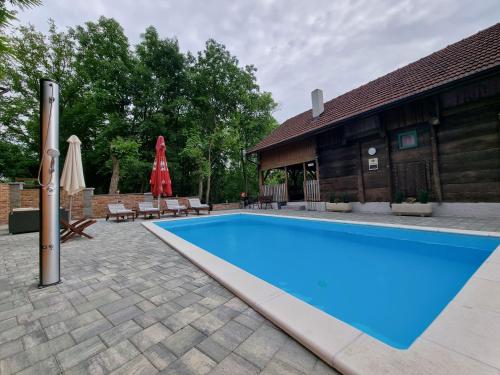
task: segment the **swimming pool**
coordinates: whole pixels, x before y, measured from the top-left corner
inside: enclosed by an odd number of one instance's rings
[[[160,227],[302,300],[307,303],[385,343],[400,349],[408,348],[436,317],[498,245],[500,238],[404,229],[377,226],[243,214],[225,215],[154,223]]]

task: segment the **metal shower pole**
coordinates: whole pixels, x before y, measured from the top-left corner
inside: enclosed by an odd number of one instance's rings
[[[59,178],[59,86],[56,82],[43,78],[40,83],[40,163],[39,182],[41,186],[39,195],[40,221],[39,248],[40,278],[39,287],[46,287],[60,282],[60,230],[59,217],[60,213]]]

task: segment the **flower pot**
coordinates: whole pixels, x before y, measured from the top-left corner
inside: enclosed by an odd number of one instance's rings
[[[393,214],[400,216],[402,215],[407,216],[432,216],[432,203],[393,203],[391,207]]]
[[[352,210],[352,204],[350,203],[331,203],[327,202],[326,205],[326,209],[327,211],[336,212],[351,212]]]

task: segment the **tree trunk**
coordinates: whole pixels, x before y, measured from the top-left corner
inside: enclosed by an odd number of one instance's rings
[[[246,158],[242,151],[241,153],[241,160],[244,184],[244,191],[247,195],[248,193],[248,184],[247,175],[246,164],[245,160]]]
[[[211,162],[211,144],[209,145],[208,154],[208,164],[207,183],[206,191],[205,202],[207,204],[209,204],[210,193],[211,183],[211,167],[212,169]]]
[[[109,189],[109,194],[116,194],[118,189],[119,175],[119,159],[115,156],[113,155],[111,156],[112,160],[112,174]]]
[[[198,195],[199,199],[201,200],[203,196],[203,174],[201,170],[200,170],[199,174],[199,178]]]

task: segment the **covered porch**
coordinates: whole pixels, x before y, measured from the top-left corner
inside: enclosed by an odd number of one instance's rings
[[[319,174],[319,166],[314,139],[309,139],[302,142],[290,144],[266,151],[260,152],[259,175],[259,191],[260,197],[266,197],[281,205],[291,202],[320,202]]]

